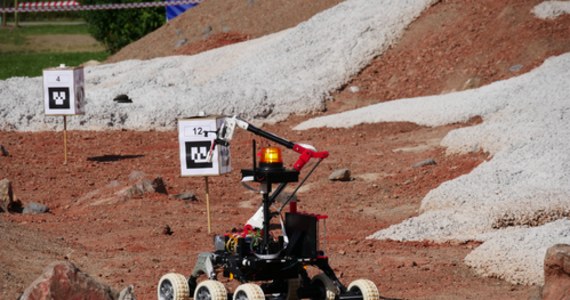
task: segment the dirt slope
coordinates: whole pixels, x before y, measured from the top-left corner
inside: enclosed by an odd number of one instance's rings
[[[222,41],[236,42],[280,31],[294,26],[308,19],[317,13],[342,2],[342,0],[317,0],[307,1],[303,0],[273,1],[239,0],[207,0],[186,12],[150,34],[127,46],[114,55],[108,58],[107,62],[115,62],[128,59],[146,59],[171,55],[197,53],[192,50],[192,44],[203,42],[208,39],[222,40],[216,47],[228,43]],[[240,36],[240,40],[235,40],[236,35]],[[191,50],[186,50],[189,46]]]
[[[153,299],[155,286],[162,274],[173,271],[189,274],[198,252],[211,250],[211,236],[206,233],[204,185],[202,178],[179,178],[176,132],[69,132],[70,164],[62,165],[62,132],[40,133],[0,132],[0,142],[12,154],[7,157],[0,156],[0,175],[13,181],[16,194],[24,202],[36,201],[49,205],[53,212],[46,215],[0,215],[0,237],[0,299],[15,299],[52,259],[69,259],[94,276],[118,289],[132,283],[140,299]],[[449,130],[463,124],[437,128],[426,128],[404,123],[364,125],[349,129],[329,129],[294,132],[289,129],[307,116],[299,116],[266,128],[292,140],[309,143],[332,152],[300,196],[302,210],[329,214],[327,248],[333,266],[347,283],[356,278],[366,277],[376,281],[384,297],[412,299],[525,299],[537,294],[537,287],[513,286],[496,279],[477,278],[461,261],[476,244],[442,245],[372,241],[363,240],[369,234],[414,215],[423,196],[439,184],[467,172],[489,157],[482,153],[465,156],[446,156],[437,143]],[[549,56],[570,51],[570,15],[546,22],[534,18],[529,10],[541,1],[442,0],[424,13],[408,30],[400,43],[376,59],[328,103],[328,113],[398,98],[440,93],[474,87],[516,75],[531,69]],[[182,50],[175,43],[184,38],[190,53],[264,34],[295,25],[288,20],[304,13],[303,1],[286,1],[273,8],[275,1],[225,1],[209,0],[195,14],[187,14],[125,49],[112,59],[149,58]],[[239,171],[210,180],[214,233],[223,233],[244,222],[254,211],[260,200],[238,185]],[[175,201],[163,195],[151,195],[129,200],[114,196],[117,189],[130,186],[129,175],[134,171],[141,171],[151,176],[163,176],[170,194],[193,190],[198,196],[198,202]],[[249,166],[251,135],[240,131],[232,147],[234,170]],[[355,180],[343,183],[326,180],[331,171],[343,167],[351,168]],[[270,14],[289,4],[288,17],[277,18],[285,13],[271,15],[263,24],[251,25],[255,15]],[[310,1],[321,6],[294,22],[299,22],[339,1]],[[413,169],[413,163],[432,157],[438,164]],[[162,235],[164,225],[172,227],[173,235]],[[212,26],[210,39],[204,39],[206,26]],[[237,11],[219,18],[217,11]],[[292,162],[295,155],[288,154],[286,162]],[[7,243],[17,243],[18,247],[7,247]]]

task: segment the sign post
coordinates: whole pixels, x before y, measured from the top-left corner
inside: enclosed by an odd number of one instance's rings
[[[84,96],[84,72],[82,67],[67,67],[63,64],[56,68],[43,69],[44,108],[46,115],[59,116],[63,116],[64,130],[63,134],[64,138],[64,164],[67,164],[67,115],[79,115],[84,114],[85,97]]]
[[[203,176],[205,181],[206,202],[208,234],[211,234],[211,225],[208,177],[220,175],[231,171],[229,146],[213,145],[217,136],[217,131],[223,123],[224,117],[209,116],[207,117],[200,117],[178,120],[181,176]]]

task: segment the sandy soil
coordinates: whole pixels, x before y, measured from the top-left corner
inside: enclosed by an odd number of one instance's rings
[[[62,132],[30,133],[0,132],[0,142],[11,154],[0,158],[0,175],[13,181],[16,196],[25,203],[33,201],[48,204],[52,213],[40,215],[1,214],[0,257],[0,299],[15,299],[53,259],[69,259],[87,272],[117,289],[133,283],[139,299],[154,299],[157,282],[164,273],[174,271],[187,274],[192,270],[197,253],[212,250],[211,235],[207,233],[203,178],[180,178],[178,167],[178,146],[176,132],[147,132],[112,131],[108,132],[69,132],[70,163],[63,165]],[[310,116],[295,116],[285,122],[264,127],[294,141],[306,142],[331,153],[299,195],[301,210],[329,214],[327,248],[332,265],[345,283],[362,276],[377,283],[383,297],[410,299],[524,299],[538,295],[538,287],[514,286],[497,279],[477,278],[463,263],[463,258],[477,243],[457,244],[401,243],[365,240],[366,236],[416,214],[422,197],[431,189],[445,181],[467,173],[489,157],[484,153],[448,157],[438,143],[449,130],[470,124],[457,124],[436,128],[428,128],[406,123],[371,124],[348,129],[329,129],[294,132],[290,128]],[[381,101],[471,88],[526,72],[549,56],[570,51],[569,31],[570,15],[543,22],[533,17],[529,10],[541,1],[443,0],[425,12],[408,30],[400,43],[376,59],[342,90],[335,93],[326,113],[340,111]],[[239,169],[249,167],[251,134],[239,132],[232,146],[233,173],[210,179],[213,233],[223,233],[242,224],[254,211],[261,199],[239,186]],[[169,194],[191,191],[197,193],[198,201],[186,202],[155,194],[128,200],[114,194],[133,183],[128,177],[134,171],[144,172],[150,179],[160,175],[166,183]],[[249,30],[246,22],[228,16],[226,22],[237,22],[224,34],[213,33],[206,39],[188,43],[184,48],[190,53],[257,36]],[[160,38],[149,36],[144,44],[161,56],[182,50],[167,42],[164,52],[159,52]],[[326,178],[334,169],[351,168],[354,180],[349,182],[331,182]],[[203,28],[212,22],[186,14],[178,22],[188,22],[185,28]],[[149,57],[126,47],[120,59]],[[413,169],[412,164],[432,157],[438,164]],[[171,236],[162,233],[166,224],[174,231]],[[286,161],[292,163],[296,156],[287,151]],[[351,92],[350,86],[358,86],[359,92]],[[172,22],[167,28],[176,35]]]

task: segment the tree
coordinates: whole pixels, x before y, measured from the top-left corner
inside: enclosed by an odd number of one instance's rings
[[[89,32],[94,38],[103,43],[110,53],[115,53],[128,44],[142,37],[163,25],[165,21],[165,10],[163,6],[158,8],[139,8],[115,10],[104,10],[88,11],[84,12],[84,18],[88,24]],[[142,2],[146,0],[83,0],[82,5]]]

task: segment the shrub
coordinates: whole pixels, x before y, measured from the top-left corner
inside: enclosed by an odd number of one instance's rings
[[[88,11],[84,12],[84,18],[88,24],[89,32],[94,38],[103,43],[110,53],[115,53],[123,47],[134,41],[135,41],[163,25],[165,21],[165,10],[163,6],[156,8],[140,8],[113,10],[106,10]],[[84,0],[81,4],[86,5],[116,3],[146,2],[148,0]]]

